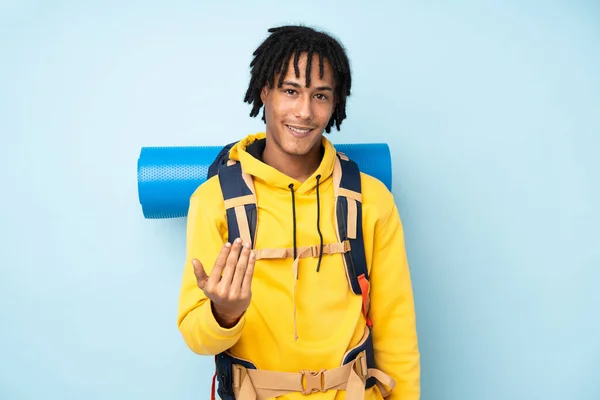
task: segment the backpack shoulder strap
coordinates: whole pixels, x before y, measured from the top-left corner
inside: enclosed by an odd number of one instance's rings
[[[218,171],[218,175],[227,217],[228,235],[228,240],[231,244],[236,238],[240,237],[244,243],[250,243],[254,248],[257,220],[257,216],[256,199],[254,185],[251,176],[243,172],[240,163],[230,160],[222,167]]]
[[[333,174],[336,203],[336,219],[339,242],[350,241],[350,251],[344,253],[343,258],[350,287],[353,293],[363,296],[363,313],[370,327],[371,323],[368,314],[370,305],[369,292],[370,286],[364,246],[364,240],[362,226],[362,192],[360,171],[357,164],[349,159],[345,154],[338,152]]]
[[[217,175],[219,170],[227,165],[227,163],[229,160],[229,153],[232,147],[236,145],[239,142],[233,142],[228,144],[222,148],[217,155],[214,160],[208,168],[207,173],[207,180],[216,175]]]

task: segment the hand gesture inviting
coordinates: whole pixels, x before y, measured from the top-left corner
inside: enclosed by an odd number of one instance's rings
[[[248,243],[243,246],[239,237],[232,245],[228,242],[224,245],[216,260],[209,277],[206,273],[202,264],[198,259],[193,259],[192,262],[198,286],[212,303],[213,311],[216,320],[222,327],[231,328],[236,324],[250,305],[251,295],[251,284],[255,263],[255,256]]]

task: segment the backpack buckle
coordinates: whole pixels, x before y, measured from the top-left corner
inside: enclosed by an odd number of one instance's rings
[[[326,370],[315,371],[303,370],[300,371],[301,379],[301,386],[303,389],[302,394],[307,395],[318,392],[325,392],[324,385],[324,377],[323,372]]]
[[[320,253],[320,246],[313,246],[310,248],[311,256],[312,257],[319,257]]]
[[[349,240],[346,240],[343,242],[344,246],[344,252],[349,252],[351,249],[351,245]]]
[[[232,384],[233,388],[238,389],[240,389],[243,382],[246,376],[246,372],[245,368],[240,365],[234,364],[232,364]]]
[[[355,358],[353,367],[356,372],[362,379],[366,379],[366,378],[368,374],[368,368],[367,364],[366,353],[365,351],[361,351]]]

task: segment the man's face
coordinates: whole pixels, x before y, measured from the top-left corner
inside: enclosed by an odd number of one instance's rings
[[[303,156],[316,149],[320,144],[322,135],[333,113],[335,106],[335,91],[333,73],[327,59],[323,60],[324,73],[322,78],[319,77],[319,55],[314,55],[312,60],[310,86],[306,87],[306,73],[307,53],[302,53],[298,59],[299,77],[296,77],[292,56],[288,66],[282,87],[264,87],[260,95],[265,107],[266,130],[268,145],[275,146],[278,151],[288,155]],[[279,73],[274,80],[276,86],[279,78]]]

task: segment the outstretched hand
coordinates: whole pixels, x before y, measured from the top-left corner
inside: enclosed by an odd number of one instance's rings
[[[216,260],[210,275],[207,275],[201,262],[194,258],[192,262],[198,286],[212,303],[214,317],[222,327],[231,328],[236,324],[250,305],[251,295],[251,284],[253,276],[255,263],[255,256],[248,243],[242,246],[241,239],[237,238],[232,245],[228,242],[224,245]]]

